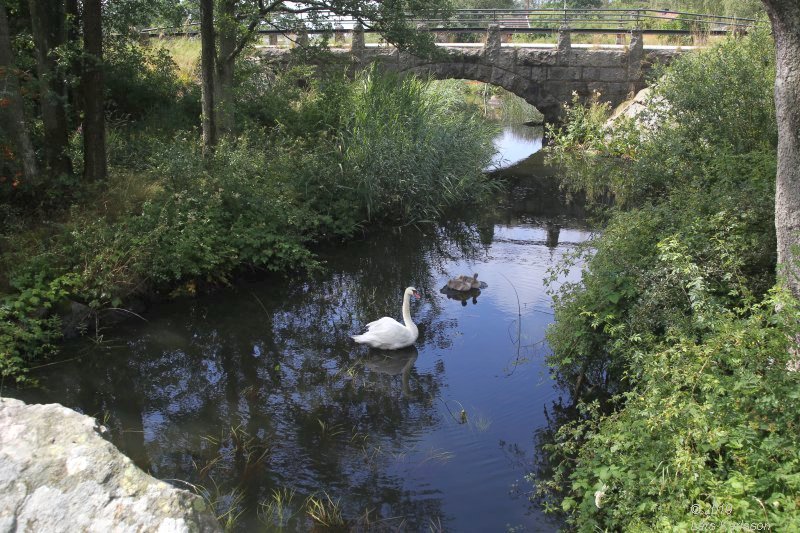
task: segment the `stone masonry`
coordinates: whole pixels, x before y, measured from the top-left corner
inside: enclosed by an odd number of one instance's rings
[[[558,121],[565,103],[571,102],[573,91],[584,101],[594,92],[600,92],[600,101],[608,101],[615,107],[645,87],[649,71],[656,63],[668,63],[682,51],[676,49],[644,50],[641,32],[632,33],[629,47],[614,49],[572,47],[569,30],[560,29],[557,47],[551,48],[531,48],[501,45],[501,28],[493,25],[489,30],[484,48],[443,48],[441,56],[429,61],[391,49],[363,48],[353,52],[361,63],[378,62],[382,67],[395,72],[411,72],[424,76],[428,75],[436,79],[469,79],[497,85],[521,97],[544,114],[546,122]]]
[[[438,79],[466,79],[490,83],[501,87],[521,97],[541,111],[548,122],[558,121],[563,110],[563,105],[570,102],[574,92],[584,101],[595,92],[600,92],[600,100],[609,102],[615,107],[645,87],[648,75],[654,65],[669,63],[674,57],[686,51],[678,48],[666,49],[645,49],[641,32],[631,32],[629,46],[620,48],[580,48],[572,46],[569,29],[559,29],[557,46],[550,48],[513,46],[502,44],[502,27],[490,26],[485,45],[481,47],[442,47],[438,56],[431,59],[420,58],[393,48],[365,46],[363,33],[356,28],[351,49],[337,49],[333,53],[349,55],[357,69],[375,63],[385,70],[401,73],[413,73]],[[276,50],[261,49],[264,56],[279,56],[284,53]]]

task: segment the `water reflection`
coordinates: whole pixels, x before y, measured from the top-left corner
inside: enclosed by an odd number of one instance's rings
[[[542,147],[542,143],[543,131],[541,127],[533,127],[521,125],[510,125],[503,128],[502,134],[495,141],[495,145],[498,151],[492,160],[489,167],[490,171],[508,167],[526,159],[535,153],[540,151]]]
[[[243,511],[237,527],[243,532],[283,526],[292,531],[307,531],[313,526],[299,508],[304,498],[324,491],[339,500],[350,528],[365,529],[363,516],[368,510],[373,524],[410,531],[426,530],[431,526],[460,531],[495,531],[520,524],[536,530],[555,530],[556,524],[509,497],[509,489],[528,472],[507,457],[513,446],[532,454],[531,429],[546,426],[541,407],[557,396],[545,365],[544,330],[552,319],[550,301],[541,283],[549,268],[589,234],[547,178],[516,178],[495,205],[433,227],[388,230],[347,246],[319,250],[328,270],[309,277],[243,283],[216,294],[166,303],[148,313],[148,323],[127,323],[114,331],[114,339],[105,344],[74,343],[65,357],[82,357],[79,364],[56,366],[37,376],[46,388],[16,394],[29,401],[56,401],[100,418],[110,428],[112,440],[141,467],[162,479],[183,480],[206,488],[210,498]],[[386,354],[353,343],[349,337],[375,316],[399,316],[403,289],[412,284],[425,294],[411,309],[421,334],[415,347]],[[438,292],[453,272],[479,272],[489,287],[456,306]],[[266,511],[276,492],[286,489],[298,495],[282,519]]]
[[[545,226],[547,234],[546,244],[548,248],[555,248],[558,246],[560,233],[561,228],[560,225],[551,221],[548,221]]]
[[[466,306],[468,301],[471,301],[473,305],[477,304],[477,299],[481,293],[481,289],[473,289],[466,291],[458,291],[450,289],[446,286],[439,291],[451,300],[459,301],[462,306]]]
[[[407,397],[411,396],[411,391],[409,385],[409,381],[414,363],[417,359],[419,352],[415,345],[404,349],[390,351],[380,350],[371,350],[369,356],[364,362],[364,366],[370,373],[374,381],[386,385],[390,386],[397,381],[390,378],[397,376],[401,376],[401,384],[402,396]],[[390,379],[381,379],[389,376]]]

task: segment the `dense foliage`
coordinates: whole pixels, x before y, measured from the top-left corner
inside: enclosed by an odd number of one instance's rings
[[[547,446],[553,477],[538,480],[538,493],[549,509],[561,511],[577,530],[656,531],[707,527],[729,530],[736,524],[769,524],[773,530],[796,530],[800,525],[800,374],[792,341],[800,324],[798,310],[786,295],[774,289],[775,237],[773,224],[776,129],[772,89],[774,81],[774,51],[770,35],[759,32],[683,58],[665,71],[654,89],[647,112],[635,123],[623,121],[609,130],[602,125],[606,115],[597,104],[569,109],[570,125],[551,133],[555,143],[550,155],[566,166],[569,186],[588,189],[596,198],[616,197],[618,204],[609,212],[606,230],[581,253],[586,261],[582,283],[564,286],[556,295],[556,321],[548,336],[554,352],[549,360],[560,383],[580,386],[577,418],[560,426]]]
[[[192,291],[202,284],[226,283],[236,269],[249,268],[277,271],[316,265],[310,247],[322,239],[351,237],[371,223],[410,224],[432,219],[449,207],[477,201],[494,187],[482,173],[492,156],[494,128],[460,103],[444,97],[427,82],[410,77],[403,79],[366,71],[353,80],[343,76],[316,76],[312,67],[302,65],[278,74],[243,59],[237,95],[239,134],[222,139],[215,152],[204,157],[194,125],[199,114],[199,93],[195,78],[181,75],[167,52],[122,40],[108,47],[107,68],[113,75],[108,85],[108,157],[111,171],[107,182],[88,184],[64,177],[45,192],[23,187],[6,190],[0,208],[3,248],[1,267],[3,293],[0,327],[0,372],[21,379],[32,362],[53,352],[60,332],[56,308],[67,297],[96,311],[124,306],[135,297],[178,289]],[[73,164],[81,170],[80,131],[71,142]],[[40,209],[31,210],[29,199],[36,198]]]

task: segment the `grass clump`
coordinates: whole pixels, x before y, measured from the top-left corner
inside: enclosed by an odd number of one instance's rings
[[[688,530],[711,520],[721,524],[769,524],[775,530],[795,530],[800,522],[799,447],[800,443],[800,373],[794,371],[794,340],[800,320],[797,305],[775,285],[774,182],[776,167],[776,130],[772,88],[774,81],[774,50],[769,34],[759,31],[682,58],[661,73],[648,109],[639,122],[605,127],[606,116],[596,104],[567,111],[573,122],[560,130],[550,130],[555,144],[549,153],[566,168],[567,185],[589,191],[596,198],[614,197],[618,203],[608,211],[605,232],[577,254],[586,262],[581,283],[564,285],[555,295],[556,321],[547,335],[554,352],[549,359],[556,380],[576,394],[576,417],[553,428],[552,441],[544,445],[551,475],[537,478],[537,493],[548,510],[564,513],[570,526],[582,532],[600,529],[632,531]]]

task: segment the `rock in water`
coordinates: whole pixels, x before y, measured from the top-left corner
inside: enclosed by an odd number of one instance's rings
[[[72,532],[81,531],[150,532],[221,532],[221,527],[201,497],[153,478],[137,467],[113,445],[100,436],[106,430],[93,419],[58,404],[30,405],[16,399],[0,398],[0,532],[22,531]]]

